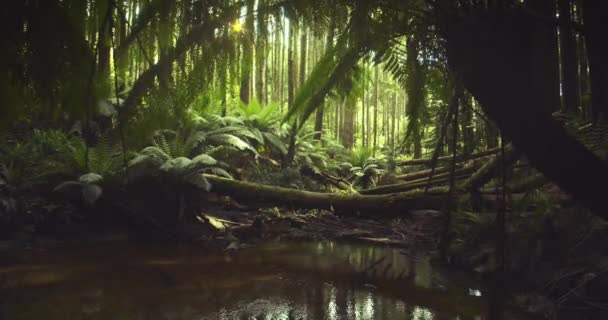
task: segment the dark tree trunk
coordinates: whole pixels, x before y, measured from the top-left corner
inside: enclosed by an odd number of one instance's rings
[[[314,129],[317,133],[316,132],[313,139],[320,140],[322,136],[323,125],[323,121],[325,105],[321,105],[317,110],[315,116],[315,125]],[[335,20],[331,19],[326,40],[325,47],[326,54],[333,46],[333,42],[335,25]]]
[[[591,84],[591,92],[592,96],[591,101],[593,117],[594,121],[606,121],[608,116],[608,65],[605,60],[608,56],[608,42],[606,36],[606,23],[608,20],[608,2],[595,0],[583,0],[583,16],[585,28],[585,39],[588,56]]]
[[[407,69],[409,70],[410,74],[407,81],[407,92],[408,98],[407,113],[410,123],[408,123],[408,134],[410,134],[414,147],[414,158],[419,159],[422,155],[422,133],[421,114],[424,107],[424,84],[425,84],[423,68],[419,60],[418,54],[419,50],[419,45],[416,39],[410,36],[407,41]]]
[[[99,23],[98,42],[97,83],[99,98],[106,98],[110,96],[110,40],[110,20],[106,19],[108,12],[109,2],[99,1],[96,9]]]
[[[461,75],[468,90],[477,98],[484,110],[496,123],[505,135],[511,139],[515,147],[527,156],[531,163],[548,178],[554,181],[564,190],[570,193],[583,204],[604,218],[608,218],[608,204],[605,200],[605,189],[600,187],[608,181],[608,167],[574,138],[567,134],[564,129],[537,106],[547,103],[533,89],[531,71],[536,67],[530,58],[535,43],[529,32],[535,22],[530,18],[517,12],[492,13],[472,11],[467,17],[461,18],[452,17],[444,27],[448,42],[448,57]],[[577,164],[577,170],[572,170],[572,164]]]
[[[288,97],[288,109],[291,109],[295,95],[295,62],[294,55],[295,33],[296,29],[295,25],[295,21],[290,21],[289,37],[288,42],[288,56],[287,61],[288,67],[287,65]]]
[[[537,45],[532,49],[532,56],[533,62],[536,66],[532,73],[532,82],[534,90],[546,103],[541,106],[546,113],[551,114],[560,109],[560,89],[559,58],[557,29],[556,25],[539,19],[533,25],[533,27],[530,31],[534,40]],[[555,0],[535,0],[525,2],[528,7],[537,14],[551,21],[556,16],[556,4]]]
[[[249,104],[251,93],[251,76],[253,65],[253,51],[254,41],[253,37],[254,33],[254,16],[253,12],[254,8],[254,0],[247,0],[247,15],[245,25],[245,30],[244,35],[245,39],[243,43],[243,57],[241,65],[241,73],[240,96],[241,101],[246,104]]]
[[[374,100],[375,100],[374,107],[373,133],[373,154],[375,157],[375,153],[377,148],[378,126],[379,101],[378,89],[379,85],[379,77],[378,66],[376,65],[375,69]]]
[[[265,5],[263,0],[258,0],[257,13],[257,37],[258,35],[256,46],[257,71],[256,84],[256,93],[258,101],[263,104],[266,103],[265,81],[264,76],[265,76],[266,62],[266,52],[265,54],[267,33],[264,9]]]
[[[299,77],[298,88],[300,88],[304,85],[306,78],[306,73],[307,51],[307,31],[304,22],[302,22],[301,32],[300,39],[300,56]]]
[[[353,111],[354,106],[350,105],[345,105],[343,109],[343,124],[341,132],[342,139],[342,143],[346,149],[350,149],[353,147],[354,141],[353,142],[354,134],[354,109]]]
[[[493,149],[497,147],[498,145],[498,131],[494,124],[495,123],[485,123],[485,132],[486,148],[489,149]]]
[[[571,0],[558,0],[558,4],[560,21],[560,52],[562,76],[563,107],[564,111],[573,113],[577,112],[580,104],[577,73],[578,67],[575,37],[572,28],[572,7]],[[532,51],[533,52],[540,46],[534,45]],[[544,102],[548,103],[549,101]]]

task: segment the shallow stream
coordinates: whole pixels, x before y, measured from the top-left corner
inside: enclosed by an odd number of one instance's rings
[[[77,246],[49,251],[23,251],[0,258],[0,320],[78,319],[153,320],[252,319],[355,319],[359,320],[376,319],[482,319],[485,298],[475,282],[460,274],[434,269],[427,257],[413,258],[399,249],[366,245],[329,242],[285,243],[270,243],[236,251],[212,255],[191,247],[165,246],[124,242]]]

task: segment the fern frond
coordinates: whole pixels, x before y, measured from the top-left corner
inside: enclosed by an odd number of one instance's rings
[[[204,168],[203,171],[205,173],[209,173],[217,176],[224,177],[231,179],[233,179],[232,175],[231,175],[225,170],[221,168],[217,167],[211,167],[207,168]]]
[[[239,150],[248,150],[257,155],[257,152],[250,144],[235,136],[230,134],[216,134],[207,138],[208,140],[216,144],[220,144],[229,145]]]
[[[287,147],[285,143],[276,135],[272,133],[266,132],[263,133],[264,138],[268,145],[272,146],[274,148],[284,155],[287,154]]]

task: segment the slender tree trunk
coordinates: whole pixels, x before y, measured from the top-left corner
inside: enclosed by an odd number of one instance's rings
[[[546,104],[539,106],[544,108],[545,112],[551,114],[559,109],[560,103],[560,89],[559,58],[557,28],[555,24],[548,23],[539,19],[535,24],[531,32],[536,44],[532,50],[532,63],[535,65],[532,82],[535,90],[539,96],[542,96]],[[556,0],[535,0],[524,2],[528,7],[537,14],[549,20],[555,19],[556,11]]]
[[[306,78],[307,53],[308,36],[308,32],[306,27],[303,21],[301,26],[300,45],[300,57],[299,78],[298,85],[300,89],[304,85]]]
[[[109,4],[109,1],[98,1],[96,5],[97,20],[99,24],[99,29],[97,37],[98,43],[97,78],[97,82],[98,94],[100,98],[106,98],[110,97],[110,39],[109,37],[110,33],[109,29],[110,25],[109,21],[105,19],[106,17]]]
[[[245,104],[249,104],[251,93],[251,75],[253,67],[253,58],[254,36],[254,15],[253,13],[255,0],[247,0],[247,13],[245,25],[245,29],[243,33],[244,37],[243,46],[243,56],[241,62],[241,73],[240,96],[241,101]]]
[[[579,94],[582,111],[584,118],[588,120],[592,120],[592,115],[590,99],[590,82],[588,68],[588,56],[586,47],[584,34],[579,33],[576,38],[577,40],[577,55],[579,59],[578,80],[579,78]],[[583,25],[583,0],[576,0],[576,23]]]
[[[425,107],[424,104],[425,97],[424,96],[425,76],[423,68],[419,60],[419,45],[418,40],[411,36],[407,38],[407,67],[410,73],[410,75],[407,80],[408,106],[407,114],[409,119],[408,128],[408,132],[411,136],[414,147],[414,158],[420,158],[422,155],[422,131],[422,112]]]
[[[259,102],[265,105],[266,101],[265,84],[265,80],[266,58],[266,54],[265,50],[266,46],[267,31],[266,22],[266,16],[264,11],[265,5],[264,0],[258,0],[257,13],[257,29],[256,56],[257,60],[256,95]]]
[[[366,145],[369,149],[370,145],[371,127],[370,115],[371,103],[371,91],[370,93],[368,89],[367,94],[367,98],[366,111],[365,109],[366,115],[366,138],[365,136]],[[368,88],[369,83],[369,79],[370,75],[369,74],[369,69],[368,71],[368,76],[365,83],[366,88]]]
[[[576,51],[576,43],[574,34],[571,26],[572,22],[572,0],[558,0],[560,22],[560,52],[562,75],[563,106],[564,111],[574,113],[578,111],[580,103],[577,74],[578,65]]]
[[[374,94],[374,98],[375,102],[374,104],[373,137],[373,155],[375,156],[376,151],[377,147],[378,131],[378,124],[379,102],[379,96],[378,92],[379,82],[379,72],[378,65],[375,66]]]
[[[320,140],[322,136],[323,124],[324,113],[325,105],[321,105],[317,110],[315,116],[315,125],[314,130],[317,132],[314,137],[316,140]],[[332,17],[329,27],[325,44],[325,51],[326,53],[333,48],[333,42],[335,25],[335,21]]]
[[[608,66],[605,61],[608,56],[608,45],[605,32],[608,19],[608,1],[587,0],[583,0],[583,15],[585,27],[585,42],[588,54],[591,85],[591,106],[594,122],[608,120]]]
[[[395,142],[396,122],[396,111],[397,97],[397,93],[393,93],[393,99],[391,109],[391,119],[392,117],[391,126],[391,141],[390,145],[391,149],[391,154],[394,158],[395,152]]]
[[[486,148],[488,149],[492,149],[497,147],[498,145],[498,130],[493,123],[485,123],[485,132]]]
[[[365,140],[366,134],[366,127],[365,129],[366,120],[365,116],[367,115],[365,114],[366,108],[366,90],[365,85],[364,83],[362,96],[361,101],[362,101],[361,116],[361,121],[360,125],[361,129],[361,143],[362,147],[366,147],[366,138]],[[364,80],[365,78],[365,73],[364,75]]]
[[[463,155],[467,156],[473,153],[474,149],[474,128],[472,120],[473,116],[473,112],[468,106],[468,104],[460,101],[461,110],[461,128],[463,144]],[[461,100],[466,98],[462,84],[457,84],[456,88],[460,88],[461,92],[457,93]]]
[[[288,76],[288,109],[292,109],[292,106],[295,94],[295,70],[294,53],[295,31],[295,21],[291,20],[290,21],[289,37],[288,46],[287,72]]]

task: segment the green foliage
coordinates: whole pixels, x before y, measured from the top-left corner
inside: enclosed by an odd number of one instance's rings
[[[87,205],[94,205],[97,201],[103,194],[103,189],[101,185],[103,181],[103,177],[95,173],[89,173],[83,175],[79,177],[77,181],[66,181],[62,183],[55,187],[54,191],[59,192],[65,194],[78,194],[78,197],[81,197]]]
[[[512,206],[514,212],[525,212],[531,208],[540,215],[545,214],[549,212],[552,208],[553,204],[549,197],[543,192],[537,189],[535,189],[525,194],[525,195],[521,200],[514,202]]]
[[[219,144],[211,148],[201,148],[200,144],[210,137],[203,136],[203,132],[199,131],[192,137],[184,139],[179,133],[167,130],[157,132],[153,140],[153,145],[145,148],[129,163],[129,181],[135,181],[148,177],[157,177],[166,178],[173,183],[188,183],[209,191],[210,185],[201,173],[209,173],[230,178],[233,178],[226,170],[223,164],[200,150],[215,151],[224,144],[224,146],[234,147],[235,142],[226,137],[239,138],[223,133],[212,134],[210,138],[217,137],[214,141]],[[237,143],[246,143],[239,139]]]
[[[0,148],[0,161],[8,170],[13,185],[24,187],[31,187],[37,184],[51,182],[46,180],[63,180],[70,177],[79,176],[88,172],[95,172],[104,176],[110,176],[119,172],[122,162],[121,150],[107,138],[102,138],[96,146],[88,148],[88,166],[87,162],[87,147],[81,138],[56,130],[36,130],[24,141],[15,141]]]

